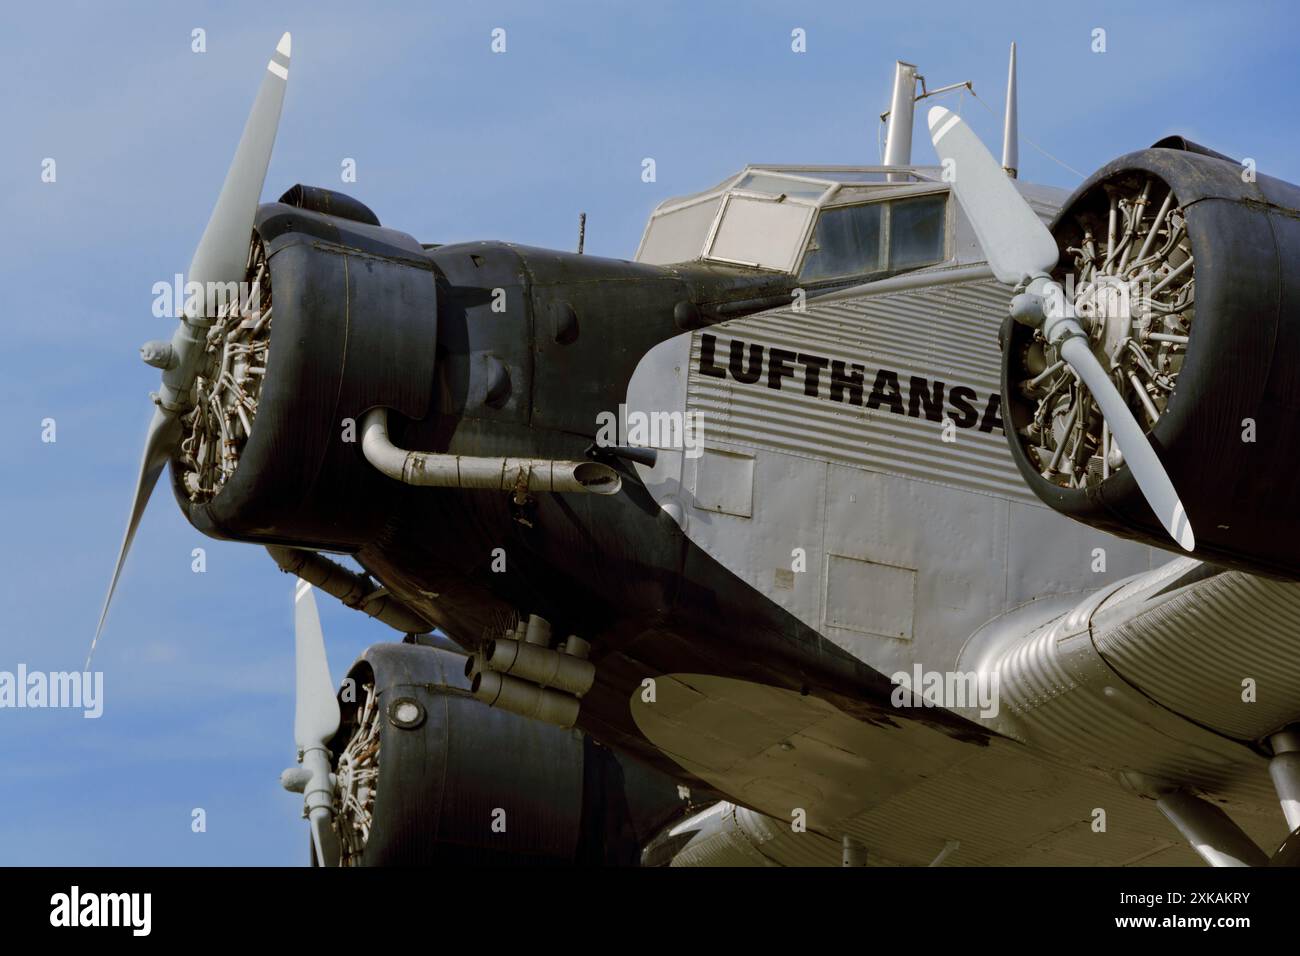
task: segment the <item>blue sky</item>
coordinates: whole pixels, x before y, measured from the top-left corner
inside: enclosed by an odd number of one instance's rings
[[[562,249],[574,246],[579,210],[588,211],[587,252],[630,258],[649,210],[664,197],[700,190],[749,162],[874,163],[895,58],[916,62],[932,87],[971,79],[984,101],[1000,112],[1008,43],[1019,41],[1021,133],[1081,172],[1177,131],[1291,181],[1300,180],[1293,120],[1298,14],[1286,4],[1138,4],[758,2],[264,3],[41,3],[7,8],[1,38],[0,257],[5,293],[0,371],[1,670],[77,670],[84,659],[118,545],[158,376],[136,356],[141,341],[171,336],[171,321],[151,316],[152,285],[185,268],[216,196],[265,64],[282,30],[293,31],[292,75],[264,199],[298,182],[345,189],[372,207],[384,222],[428,242],[497,238]],[[298,798],[279,790],[278,772],[293,760],[291,583],[258,547],[206,540],[183,521],[163,481],[139,533],[95,662],[105,673],[105,715],[94,721],[72,711],[0,711],[0,864],[302,864],[308,840]],[[363,647],[396,635],[322,595],[320,607],[336,681]],[[1072,189],[1079,179],[1022,142],[1021,178]],[[988,144],[1000,143],[999,121],[967,97],[961,111]],[[934,161],[923,127],[917,127],[915,159]],[[340,162],[356,159],[358,182],[340,185]],[[207,549],[207,573],[191,572],[192,548]],[[207,833],[191,833],[192,808],[205,808]],[[506,29],[507,53],[491,53],[490,32]],[[807,30],[807,53],[790,51],[793,28]],[[192,29],[206,30],[207,53],[191,53]],[[657,182],[641,182],[642,158],[656,159]],[[57,182],[40,182],[44,158],[56,159]],[[57,442],[41,442],[41,421],[56,419]],[[1090,51],[1095,27],[1106,29],[1107,52]]]

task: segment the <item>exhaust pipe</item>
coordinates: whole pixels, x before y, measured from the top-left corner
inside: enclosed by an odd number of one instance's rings
[[[514,492],[521,491],[587,493],[606,495],[617,494],[621,488],[621,476],[608,465],[593,461],[476,457],[409,451],[394,446],[388,437],[386,408],[375,408],[362,417],[362,450],[366,460],[386,475],[407,484],[428,487],[478,488]]]
[[[433,630],[433,625],[381,587],[377,588],[367,577],[353,572],[319,553],[269,544],[265,549],[282,570],[295,575],[338,599],[348,607],[359,610],[401,632],[422,634]]]
[[[501,638],[489,642],[485,650],[483,666],[493,671],[534,683],[544,688],[551,688],[580,698],[591,688],[595,679],[595,664],[580,657],[536,644]]]
[[[580,706],[579,700],[571,695],[545,688],[496,671],[482,670],[473,676],[470,693],[477,699],[490,706],[567,729],[572,728],[576,722]]]

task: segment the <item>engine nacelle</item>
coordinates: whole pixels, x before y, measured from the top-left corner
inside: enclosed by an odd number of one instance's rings
[[[381,404],[413,419],[425,418],[434,400],[437,317],[436,277],[421,245],[408,235],[382,226],[360,202],[327,190],[296,186],[275,203],[262,205],[257,212],[241,313],[220,319],[209,333],[208,363],[200,372],[196,410],[187,417],[183,439],[171,467],[174,491],[191,524],[209,536],[347,551],[370,541],[393,508],[393,483],[367,464],[360,453],[359,423],[364,412]]]
[[[336,753],[336,819],[345,865],[637,865],[644,845],[668,822],[689,810],[673,779],[616,754],[578,731],[559,728],[485,706],[470,695],[464,654],[449,648],[406,643],[373,645],[353,666],[341,697],[342,724],[330,748]]]
[[[1069,198],[1052,227],[1062,255],[1054,279],[1066,284],[1066,298],[1092,339],[1093,348],[1152,441],[1186,508],[1196,534],[1198,558],[1290,578],[1300,577],[1300,486],[1294,475],[1300,460],[1300,189],[1189,143],[1176,148],[1152,148],[1121,157],[1095,173]],[[1157,522],[1093,405],[1036,330],[1008,321],[1003,328],[1003,396],[1009,443],[1018,468],[1036,495],[1053,509],[1099,529],[1171,550],[1176,547]]]

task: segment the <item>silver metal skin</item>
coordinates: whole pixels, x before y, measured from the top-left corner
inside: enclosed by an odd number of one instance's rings
[[[979,264],[934,271],[924,271],[896,276],[821,294],[810,294],[807,300],[819,304],[856,299],[918,289],[928,289],[941,286],[976,281],[994,277],[988,265]]]
[[[934,107],[927,117],[934,146],[945,165],[952,165],[954,193],[970,221],[998,280],[1024,290],[1012,303],[1012,315],[1019,321],[1040,327],[1049,344],[1054,345],[1087,386],[1101,410],[1109,431],[1161,525],[1187,552],[1195,549],[1195,538],[1190,521],[1168,475],[1118,390],[1094,355],[1082,327],[1069,315],[1061,288],[1048,277],[1059,259],[1055,240],[984,147],[959,117],[942,107]]]
[[[362,451],[367,460],[385,475],[407,484],[428,487],[469,488],[492,489],[520,494],[526,492],[561,492],[612,495],[621,491],[621,477],[613,468],[597,462],[507,458],[488,458],[438,454],[404,450],[393,445],[389,439],[387,428],[387,409],[377,408],[367,413],[362,422]]]
[[[1004,121],[1002,156],[1002,167],[1007,176],[1013,179],[1018,177],[1018,120],[1016,54],[1016,44],[1012,42],[1010,52]]]
[[[1181,791],[1161,795],[1156,802],[1162,814],[1172,823],[1207,864],[1214,867],[1242,867],[1267,865],[1267,856],[1222,810],[1202,799]]]
[[[128,521],[86,665],[88,669],[131,543],[159,476],[181,436],[180,416],[191,408],[194,380],[203,355],[206,330],[217,316],[206,314],[209,298],[207,292],[214,283],[237,283],[244,275],[253,222],[272,151],[287,82],[291,45],[290,33],[285,33],[279,41],[251,110],[214,209],[189,265],[186,284],[197,282],[206,290],[198,307],[186,311],[166,350],[157,342],[146,343],[141,355],[147,364],[163,368],[161,390],[155,398],[157,406],[150,423]]]
[[[295,585],[294,611],[295,627],[295,711],[294,734],[302,766],[307,775],[303,787],[305,813],[310,823],[317,860],[324,866],[338,865],[338,845],[332,826],[333,802],[332,757],[326,745],[339,729],[340,711],[331,678],[317,609],[310,584],[299,580]]]

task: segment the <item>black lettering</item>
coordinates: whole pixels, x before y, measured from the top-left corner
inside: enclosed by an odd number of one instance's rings
[[[866,403],[867,408],[873,409],[878,408],[884,403],[889,405],[890,410],[898,414],[904,414],[904,406],[897,374],[887,369],[880,369],[877,374],[871,394]]]
[[[724,368],[715,364],[715,353],[716,339],[714,335],[705,334],[701,336],[700,364],[699,369],[701,374],[713,377],[726,378],[726,372]]]
[[[1000,415],[1001,393],[995,392],[990,397],[988,405],[985,411],[979,428],[980,432],[991,432],[994,427],[1004,431],[1004,424]]]
[[[730,344],[730,355],[729,368],[734,379],[740,383],[751,384],[757,382],[761,376],[763,356],[763,347],[758,344],[751,344],[749,348],[749,360],[748,369],[744,369],[742,365],[744,358],[744,341],[737,339],[733,339]]]
[[[969,428],[974,426],[979,419],[979,415],[972,403],[977,397],[974,390],[966,386],[956,386],[949,392],[949,401],[953,410],[958,414],[953,419],[956,426],[962,428]]]
[[[830,400],[842,403],[844,391],[848,390],[849,395],[848,404],[862,406],[862,400],[865,370],[864,366],[856,363],[851,364],[852,372],[847,371],[845,362],[837,360],[831,362]]]
[[[912,375],[909,386],[909,395],[908,416],[914,418],[919,417],[921,404],[925,405],[925,416],[929,421],[936,422],[942,421],[942,408],[944,399],[945,383],[938,381],[933,382],[933,393],[929,382],[924,378]]]
[[[796,358],[796,353],[778,348],[773,348],[769,351],[767,385],[771,389],[781,390],[781,380],[785,377],[793,377],[794,371],[793,367],[788,363]]]
[[[820,372],[829,365],[829,359],[817,356],[798,354],[797,361],[805,367],[804,394],[813,397],[818,397],[819,393]]]

